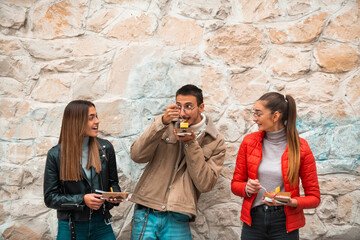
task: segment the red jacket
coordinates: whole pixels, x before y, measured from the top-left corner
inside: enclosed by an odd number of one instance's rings
[[[300,169],[299,176],[301,180],[305,195],[306,196],[300,197],[298,185],[290,187],[287,175],[288,165],[288,146],[282,156],[281,163],[282,174],[286,192],[291,192],[291,197],[297,199],[298,205],[296,208],[285,206],[286,222],[286,228],[288,232],[301,228],[305,225],[305,219],[303,209],[316,208],[320,202],[320,194],[315,160],[308,144],[304,139],[300,138]],[[250,198],[245,194],[245,187],[248,179],[258,179],[258,168],[262,158],[262,142],[266,132],[260,131],[247,135],[244,139],[240,147],[238,154],[234,173],[231,185],[231,189],[234,194],[244,198],[241,213],[241,220],[251,226],[251,217],[250,213],[252,204],[257,194],[253,194]]]

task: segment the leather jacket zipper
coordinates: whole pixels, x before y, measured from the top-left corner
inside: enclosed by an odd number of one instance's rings
[[[78,207],[81,206],[77,203],[62,203],[61,206],[74,206]]]
[[[91,173],[90,177],[91,177],[89,185],[90,185],[91,193],[93,193],[92,180],[93,182],[92,172],[92,168],[90,168],[90,175]],[[92,215],[93,211],[94,210],[89,208],[89,220],[90,222]]]
[[[100,186],[101,190],[105,191],[104,190],[104,189],[103,185],[101,171],[99,174]],[[103,215],[105,215],[105,201],[103,205],[102,204],[103,208]]]

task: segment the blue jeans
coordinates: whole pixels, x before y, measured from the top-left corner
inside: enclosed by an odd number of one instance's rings
[[[95,240],[99,239],[104,240],[116,240],[112,227],[109,225],[105,224],[104,219],[102,215],[95,215],[88,221],[75,221],[74,224],[75,224],[76,240]],[[57,240],[70,240],[71,238],[70,236],[69,221],[58,220],[58,231]]]
[[[184,240],[191,240],[192,238],[189,223],[189,216],[180,213],[168,211],[164,212],[154,210],[147,208],[143,208],[139,209],[135,209],[133,218],[132,227],[131,240],[137,240],[141,239],[146,240]]]
[[[251,209],[252,226],[250,226],[245,223],[243,225],[241,239],[244,240],[299,240],[299,231],[297,230],[288,233],[286,229],[286,217],[283,206],[274,206],[270,207],[266,205],[261,205]]]

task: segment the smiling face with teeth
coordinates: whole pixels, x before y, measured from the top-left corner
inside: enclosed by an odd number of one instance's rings
[[[284,128],[284,125],[280,118],[280,113],[277,111],[273,112],[269,109],[265,107],[267,103],[267,102],[261,100],[257,100],[254,106],[253,121],[258,125],[258,129],[259,131],[263,131],[270,132],[277,131]]]
[[[95,107],[91,106],[92,107],[89,107],[88,117],[88,121],[85,127],[85,136],[96,137],[97,137],[98,133],[99,119],[98,119]]]

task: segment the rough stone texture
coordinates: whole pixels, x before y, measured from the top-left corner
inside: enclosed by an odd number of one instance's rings
[[[314,239],[318,239],[319,236],[323,235],[327,232],[327,228],[326,225],[324,225],[316,214],[312,215],[306,215],[306,223],[305,227],[300,229],[300,233],[303,238],[312,240]]]
[[[14,240],[22,239],[25,237],[27,238],[25,239],[33,240],[42,239],[40,235],[37,234],[27,227],[23,225],[18,225],[20,226],[13,226],[5,230],[3,236],[5,239]]]
[[[239,67],[253,67],[257,65],[262,61],[264,57],[266,52],[265,39],[261,31],[253,26],[244,24],[240,24],[221,28],[221,29],[207,40],[207,47],[206,53],[214,58],[218,58],[223,59],[225,64],[232,65]]]
[[[351,240],[357,240],[360,235],[360,227],[359,229],[358,225],[334,225],[330,227],[329,226],[327,233],[321,239],[325,240],[329,239],[330,240],[340,240],[344,239]]]
[[[321,184],[321,188],[324,193],[326,193],[326,195],[330,195],[336,197],[344,195],[346,195],[352,192],[360,189],[360,178],[359,176],[340,174],[336,174],[338,175],[333,175],[327,176],[327,175],[319,177],[319,184]]]
[[[39,0],[2,0],[2,2],[8,5],[11,5],[19,7],[31,7],[34,3],[38,1]]]
[[[52,74],[54,75],[43,76],[37,84],[32,93],[32,99],[42,102],[67,102],[69,98],[70,91],[69,90],[72,79],[74,79],[74,74]],[[48,98],[49,95],[52,95],[51,99]]]
[[[309,12],[312,8],[312,1],[310,0],[303,0],[301,1],[292,1],[287,4],[286,9],[287,12],[290,16],[303,15]]]
[[[123,41],[142,41],[146,40],[152,36],[157,25],[156,20],[150,16],[143,14],[139,15],[141,16],[127,18],[114,25],[107,35],[109,37],[113,37]]]
[[[24,24],[25,20],[26,9],[24,8],[13,6],[9,6],[3,3],[0,3],[0,25],[4,27],[13,28],[18,29]]]
[[[218,0],[212,1],[200,0],[196,1],[188,0],[184,0],[177,3],[179,9],[179,13],[187,17],[200,20],[204,20],[219,19],[223,20],[227,18],[231,13],[232,7],[229,0]]]
[[[175,91],[181,86],[188,83],[196,84],[203,89],[206,113],[211,117],[225,138],[227,151],[223,170],[214,190],[201,195],[199,202],[199,215],[191,225],[193,240],[240,239],[242,224],[239,217],[243,199],[233,195],[229,189],[240,144],[245,135],[257,130],[251,115],[254,102],[265,92],[272,91],[293,95],[297,101],[298,113],[297,127],[301,137],[308,141],[317,162],[322,201],[318,208],[305,210],[306,226],[300,230],[300,239],[326,239],[357,240],[360,235],[360,6],[360,0],[298,0],[294,1],[274,0],[195,0],[82,0],[78,1],[62,0],[1,0],[0,8],[0,239],[54,239],[57,233],[56,211],[46,208],[43,202],[43,176],[47,151],[57,144],[64,107],[72,99],[87,99],[95,102],[100,121],[100,135],[113,143],[116,151],[119,179],[123,190],[132,192],[145,165],[133,163],[129,155],[130,144],[146,129],[156,115],[162,114],[168,105],[174,101]],[[112,210],[114,233],[118,239],[129,239],[133,209],[132,202],[126,202]]]
[[[342,41],[348,41],[353,42],[359,44],[360,36],[360,9],[359,2],[354,1],[345,12],[343,12],[338,16],[334,19],[331,22],[324,30],[324,37],[338,39]]]
[[[164,19],[161,23],[161,27],[159,29],[158,33],[161,38],[165,41],[166,45],[181,45],[192,46],[197,45],[201,42],[202,38],[202,33],[203,29],[196,25],[196,21],[184,21],[173,17],[169,17]]]
[[[94,32],[98,33],[105,29],[111,22],[115,18],[123,12],[117,9],[97,9],[97,11],[89,18],[87,23],[88,29]]]
[[[162,64],[161,56],[164,50],[154,47],[142,46],[140,47],[132,47],[126,48],[118,53],[113,62],[111,68],[108,83],[109,85],[108,92],[119,96],[123,96],[127,98],[134,99],[147,96],[144,95],[144,91],[153,90],[144,88],[144,85],[151,80],[164,81],[166,75],[169,70],[169,66],[166,64]],[[154,94],[170,94],[166,92],[154,92]]]
[[[301,93],[303,94],[302,103],[306,103],[310,104],[315,102],[320,104],[321,103],[328,103],[332,101],[338,92],[339,86],[339,80],[336,76],[328,74],[320,73],[313,73],[313,74],[295,81],[290,85],[285,86],[285,91],[289,94],[295,95]]]
[[[335,198],[331,196],[324,196],[320,205],[317,209],[316,212],[320,219],[324,219],[324,220],[328,219],[330,220],[336,217],[336,213],[334,210],[335,208],[336,210],[338,206],[336,200],[335,202]]]
[[[280,8],[279,1],[277,0],[271,0],[267,1],[255,0],[252,1],[248,0],[238,0],[239,4],[241,7],[244,22],[255,22],[260,21],[258,22],[264,21],[271,20],[282,15],[283,13],[282,9]]]
[[[268,68],[272,71],[275,76],[284,77],[295,77],[299,75],[303,75],[310,71],[311,56],[311,52],[305,48],[284,47],[282,46],[274,49],[269,55],[267,62]]]
[[[350,78],[350,79],[346,86],[346,91],[345,96],[347,101],[351,106],[354,111],[355,116],[359,116],[360,114],[359,109],[360,111],[360,72],[358,72],[358,74]]]
[[[139,9],[145,11],[149,8],[151,1],[152,0],[105,0],[105,2],[111,4],[115,4],[116,6],[120,6],[126,9],[133,8],[135,9]]]
[[[314,54],[316,61],[319,66],[324,72],[337,73],[345,72],[355,69],[359,64],[359,57],[356,49],[350,46],[343,44],[337,44],[321,43],[316,46]]]
[[[269,34],[272,42],[277,44],[282,43],[291,42],[302,43],[306,43],[314,41],[318,37],[322,30],[325,21],[328,15],[326,12],[322,12],[307,18],[301,22],[297,23],[292,26],[287,23],[283,23],[282,29],[279,25],[276,29],[270,29]]]
[[[87,0],[74,1],[66,0],[60,0],[62,1],[50,2],[40,2],[36,7],[31,9],[33,11],[32,18],[30,18],[31,32],[40,38],[49,39],[64,37],[68,37],[77,36],[81,34],[85,31],[84,27],[84,22],[86,15],[86,8]]]
[[[34,149],[32,144],[26,143],[28,144],[16,143],[11,143],[10,145],[9,143],[7,150],[6,155],[9,156],[6,160],[6,162],[10,162],[9,163],[21,165],[28,160],[27,157],[35,155],[35,149]]]
[[[243,105],[247,105],[251,104],[256,101],[259,97],[267,91],[265,85],[267,81],[267,75],[261,71],[256,69],[253,69],[243,74],[235,74],[232,76],[231,83],[235,101],[240,103]],[[244,120],[247,118],[243,115]]]

